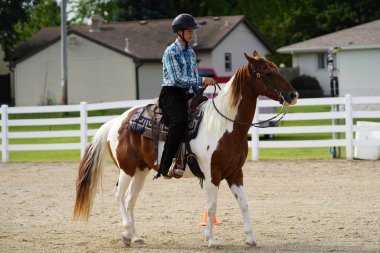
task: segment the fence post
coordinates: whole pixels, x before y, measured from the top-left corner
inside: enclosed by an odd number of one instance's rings
[[[352,149],[353,151],[353,127],[352,108],[352,98],[351,94],[346,94],[345,97],[345,114],[346,134],[346,159],[352,160],[353,158]]]
[[[252,160],[257,161],[259,160],[259,150],[258,146],[259,142],[259,137],[258,128],[256,127],[251,126],[251,150]],[[254,123],[258,122],[259,116],[259,105],[258,107],[259,100],[257,100],[255,115],[253,121]]]
[[[2,155],[2,163],[7,162],[9,161],[8,142],[8,105],[5,105],[5,104],[1,106],[1,131],[2,149],[1,147]]]
[[[80,105],[80,131],[81,153],[81,158],[83,157],[87,144],[87,129],[88,131],[87,119],[88,115],[87,110],[87,102],[81,102]]]

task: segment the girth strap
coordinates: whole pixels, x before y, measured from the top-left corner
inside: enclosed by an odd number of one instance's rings
[[[158,158],[158,150],[160,135],[160,123],[162,119],[163,115],[164,114],[159,113],[159,109],[158,106],[155,106],[153,110],[152,125],[152,138],[154,141],[154,165],[157,166],[158,166],[159,163]]]

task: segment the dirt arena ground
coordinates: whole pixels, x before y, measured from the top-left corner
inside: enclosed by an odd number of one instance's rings
[[[146,242],[146,245],[133,245],[129,248],[125,247],[120,238],[121,228],[118,210],[113,192],[118,173],[111,163],[107,163],[103,183],[103,191],[98,193],[91,217],[88,223],[72,223],[71,216],[74,202],[75,184],[77,173],[77,163],[12,163],[0,165],[0,252],[255,252],[380,252],[380,161],[354,161],[336,160],[316,161],[312,160],[290,161],[272,161],[248,162],[244,165],[245,188],[249,198],[250,212],[258,247],[250,248],[244,245],[245,236],[240,211],[236,202],[225,182],[220,187],[217,215],[217,219],[224,223],[214,229],[215,234],[223,246],[218,249],[208,249],[203,233],[203,227],[196,225],[201,222],[205,202],[203,193],[196,179],[164,180],[152,180],[153,172],[149,175],[144,189],[137,204],[135,213],[137,230]]]

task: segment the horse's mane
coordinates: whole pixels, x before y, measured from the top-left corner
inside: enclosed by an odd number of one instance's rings
[[[248,65],[248,63],[238,69],[231,79],[227,82],[224,88],[220,91],[218,95],[214,100],[215,105],[222,114],[231,119],[234,119],[237,113],[237,109],[242,96],[242,86],[247,80],[250,76]],[[201,108],[204,112],[203,120],[205,121],[208,132],[223,134],[226,129],[232,130],[232,122],[229,121],[221,116],[215,109],[212,101],[210,100],[203,104]]]
[[[269,66],[270,67],[274,70],[278,72],[279,72],[279,69],[276,64],[272,62],[267,60],[264,58],[263,58]]]
[[[241,86],[245,83],[246,83],[247,79],[251,78],[251,73],[250,69],[246,63],[245,65],[239,68],[235,74],[235,77],[232,82],[230,92],[231,92],[230,105],[232,107],[236,107],[238,103],[240,98],[241,98],[242,88]],[[272,62],[261,56],[256,56],[255,59],[263,61],[268,64],[270,68],[271,68],[277,72],[279,71],[278,67]]]
[[[229,92],[230,94],[230,99],[229,103],[232,108],[236,107],[238,104],[242,94],[241,95],[242,89],[242,84],[246,82],[246,80],[250,75],[248,66],[247,64],[240,68],[239,68],[235,74],[231,84]]]

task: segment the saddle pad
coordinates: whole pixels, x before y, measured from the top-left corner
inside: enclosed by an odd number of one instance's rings
[[[146,107],[152,105],[148,105],[138,109],[131,118],[129,122],[126,127],[130,131],[140,134],[144,134],[146,132],[152,132],[152,119],[150,115],[146,112]],[[198,113],[188,125],[190,139],[195,139],[197,135],[200,123],[203,117],[203,112],[199,111]],[[165,139],[168,132],[169,127],[167,126],[161,121],[159,127],[160,131],[160,135],[165,135]],[[152,136],[150,135],[143,135],[146,136]]]

